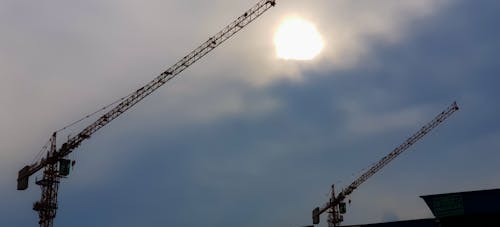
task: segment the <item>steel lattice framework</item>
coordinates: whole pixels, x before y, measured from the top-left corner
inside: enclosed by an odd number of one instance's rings
[[[313,219],[313,224],[319,224],[319,215],[327,211],[328,211],[332,214],[329,222],[330,226],[338,226],[343,219],[339,216],[338,207],[340,203],[358,187],[381,169],[398,156],[426,135],[432,130],[438,126],[459,109],[458,104],[454,102],[442,112],[436,116],[433,120],[426,124],[421,129],[411,136],[404,142],[387,155],[381,159],[373,166],[354,181],[337,195],[332,190],[332,196],[329,202],[320,207],[315,208],[312,215]]]
[[[42,188],[42,197],[40,201],[35,203],[33,208],[39,213],[41,226],[52,226],[56,215],[57,205],[57,195],[59,180],[61,177],[58,171],[58,162],[69,154],[85,140],[90,138],[94,133],[118,117],[173,78],[217,47],[267,11],[267,10],[276,5],[276,0],[261,0],[246,12],[224,28],[219,32],[210,38],[151,81],[130,94],[113,108],[99,118],[76,135],[70,138],[57,149],[56,146],[56,133],[54,133],[51,139],[51,148],[47,155],[31,165],[27,165],[19,171],[17,189],[24,190],[28,187],[29,177],[40,170],[44,168],[43,179],[37,182]]]

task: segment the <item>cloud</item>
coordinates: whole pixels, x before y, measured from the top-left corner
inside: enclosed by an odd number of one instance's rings
[[[310,223],[310,212],[313,207],[323,203],[330,184],[376,160],[405,136],[456,98],[464,106],[453,122],[440,129],[439,136],[427,138],[410,157],[402,158],[355,194],[355,203],[346,220],[354,223],[376,221],[391,213],[403,219],[427,216],[427,209],[416,196],[423,193],[445,192],[465,184],[482,186],[494,185],[495,176],[481,177],[494,172],[498,159],[492,152],[498,147],[498,107],[494,105],[498,92],[496,88],[498,36],[495,2],[482,7],[477,2],[397,1],[290,1],[278,1],[278,6],[118,119],[86,142],[72,157],[78,160],[77,169],[61,188],[61,207],[58,220],[61,225],[112,226],[168,224],[174,226],[219,226],[237,223],[241,226],[290,226]],[[26,225],[36,223],[36,217],[30,209],[31,202],[39,198],[39,189],[33,186],[27,192],[14,192],[16,171],[30,160],[53,130],[138,88],[252,5],[254,1],[155,1],[138,2],[134,1],[85,1],[77,4],[57,1],[31,3],[7,0],[1,10],[0,73],[1,128],[0,141],[0,189],[5,204],[14,204],[3,212],[2,225]],[[272,39],[275,29],[289,15],[298,15],[315,23],[327,42],[326,51],[314,62],[289,62],[275,59]],[[481,168],[463,170],[463,164],[474,158]],[[476,158],[477,150],[481,150],[486,162]],[[392,201],[407,201],[404,208]],[[462,175],[470,176],[464,184]],[[477,8],[471,16],[469,8]]]
[[[391,1],[374,2],[358,1],[288,1],[278,2],[279,6],[266,16],[272,18],[266,20],[271,21],[272,27],[267,23],[258,25],[257,31],[241,39],[238,43],[248,46],[248,43],[254,42],[255,48],[238,55],[261,56],[254,59],[260,67],[244,70],[255,76],[251,82],[260,85],[265,85],[281,79],[289,79],[301,82],[304,71],[317,69],[328,70],[349,69],[364,64],[361,60],[371,52],[373,43],[377,41],[394,44],[402,40],[411,29],[412,23],[430,17],[441,8],[446,5],[446,1]],[[273,35],[282,21],[290,17],[298,17],[309,20],[315,24],[322,35],[326,45],[322,53],[316,60],[309,62],[299,62],[279,60],[275,56],[273,46],[268,36]]]
[[[5,118],[21,114],[29,127],[44,122],[39,133],[57,128],[82,115],[125,95],[151,79],[167,65],[171,64],[227,23],[253,3],[237,4],[230,1],[219,1],[209,4],[197,1],[175,2],[152,1],[139,4],[132,1],[101,2],[91,1],[77,6],[70,4],[60,4],[56,1],[36,5],[13,1],[6,4],[3,14],[5,41],[2,45],[3,104],[8,107]],[[322,68],[352,66],[369,48],[369,42],[373,37],[388,41],[397,39],[411,20],[431,14],[438,4],[433,1],[406,2],[388,1],[375,3],[355,1],[318,1],[312,4],[301,1],[283,1],[260,19],[183,74],[160,92],[161,96],[187,113],[197,113],[191,117],[178,119],[189,121],[194,118],[210,120],[234,112],[247,105],[238,90],[252,89],[248,84],[265,85],[281,79],[303,80],[303,71],[315,68]],[[288,62],[276,59],[272,42],[272,36],[279,22],[298,9],[303,9],[303,14],[295,13],[316,23],[329,43],[324,55],[318,62],[306,63]],[[257,105],[270,111],[277,101],[267,97],[263,97]],[[186,105],[186,96],[203,96],[197,105]],[[218,89],[235,87],[222,95]],[[227,13],[212,13],[222,9]],[[10,127],[16,131],[20,126]],[[37,112],[36,120],[32,115]]]
[[[353,103],[339,104],[344,107],[350,117],[347,123],[347,131],[356,135],[371,135],[384,132],[396,131],[403,129],[411,129],[416,127],[414,126],[426,121],[429,117],[432,109],[428,107],[417,106],[407,107],[401,110],[386,111],[378,113],[376,113]]]

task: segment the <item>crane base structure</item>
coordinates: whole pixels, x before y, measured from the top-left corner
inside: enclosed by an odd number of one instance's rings
[[[329,215],[328,224],[329,227],[335,227],[340,226],[340,223],[344,220],[342,214],[346,212],[344,199],[349,195],[363,183],[389,163],[402,153],[405,151],[435,128],[445,121],[449,117],[454,113],[459,110],[457,103],[453,102],[452,104],[439,114],[432,120],[411,136],[387,155],[385,156],[376,163],[368,170],[359,177],[346,188],[336,195],[333,184],[332,186],[331,199],[321,207],[317,207],[313,209],[312,214],[313,224],[320,224],[320,214],[328,211]]]

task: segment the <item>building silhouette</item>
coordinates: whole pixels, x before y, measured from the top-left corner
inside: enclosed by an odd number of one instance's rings
[[[433,218],[400,221],[381,223],[357,225],[351,225],[348,227],[457,227],[461,226],[480,227],[500,227],[500,189],[485,190],[461,192],[421,196],[435,217]]]

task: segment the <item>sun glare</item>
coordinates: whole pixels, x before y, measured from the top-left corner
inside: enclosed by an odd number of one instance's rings
[[[320,34],[312,23],[299,18],[291,18],[284,21],[279,27],[275,34],[274,41],[276,49],[277,57],[288,60],[311,60],[320,53],[324,45],[323,40]]]

